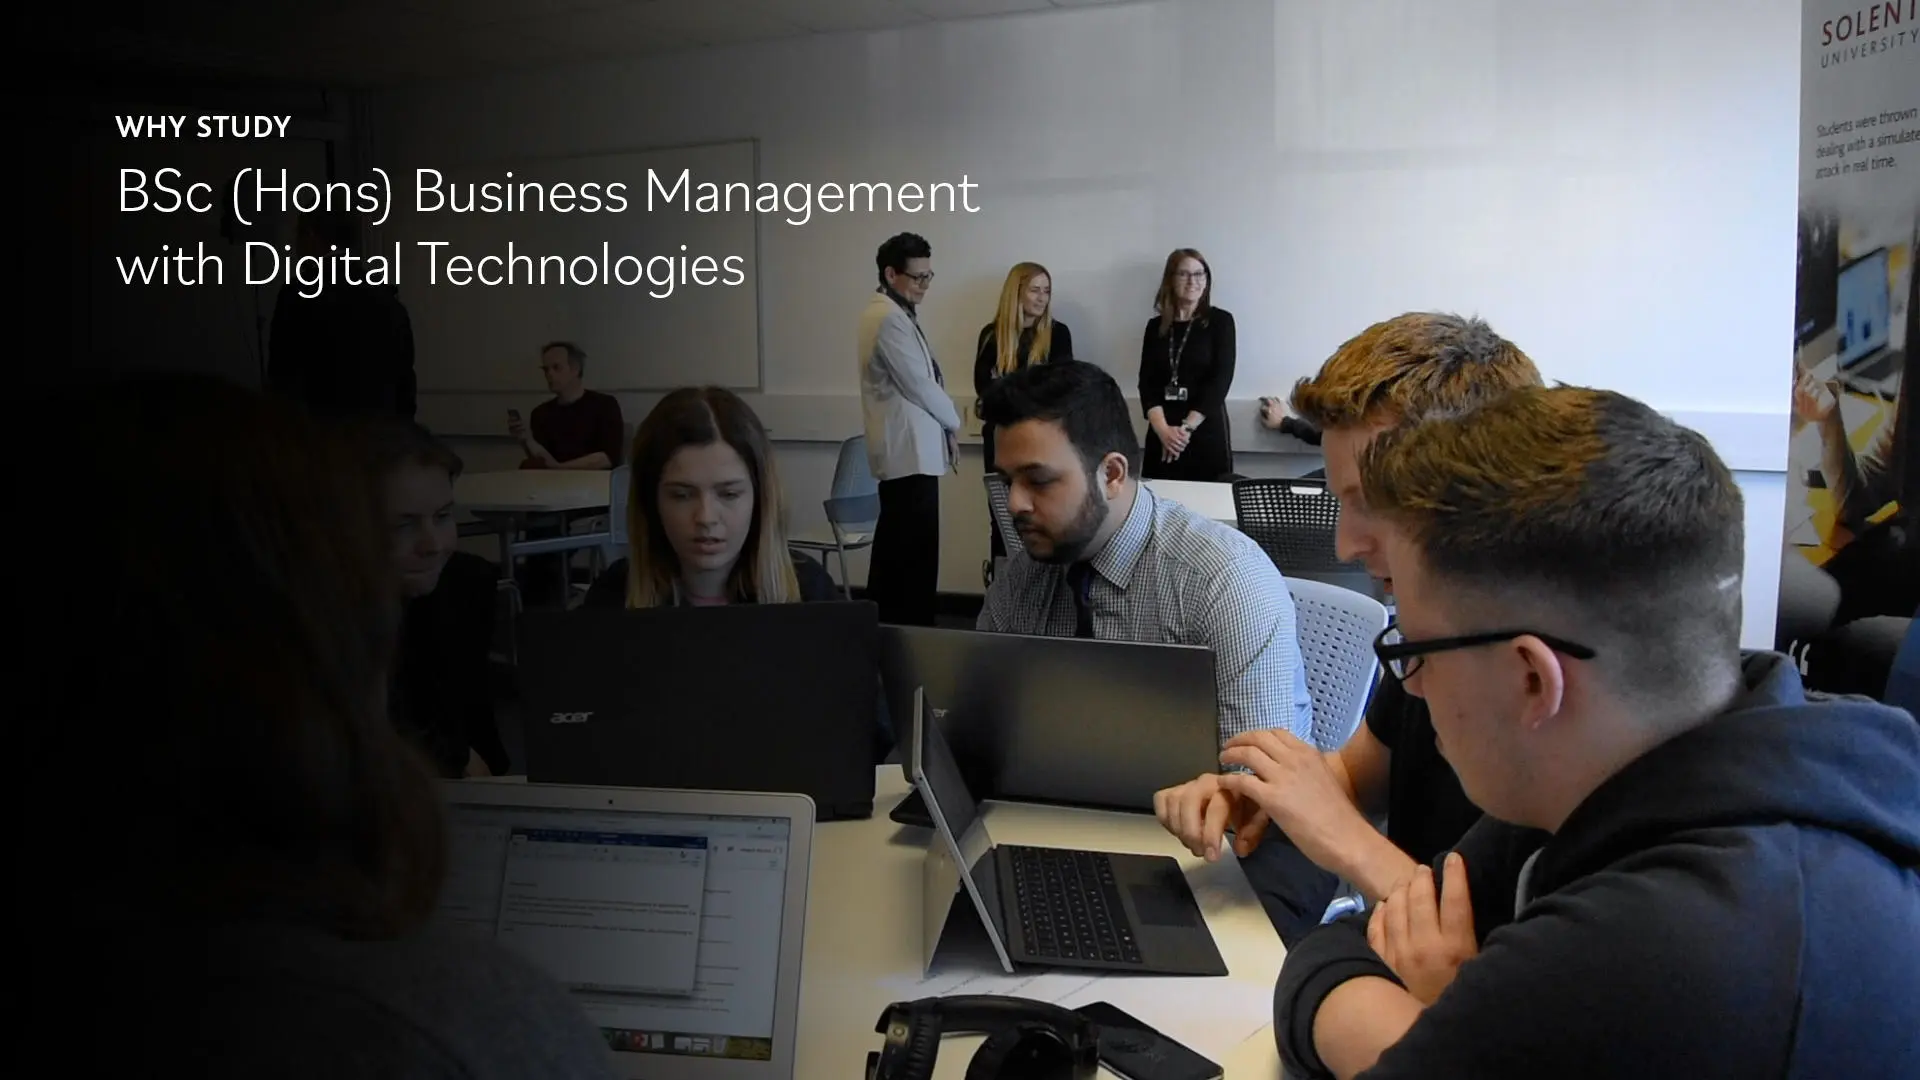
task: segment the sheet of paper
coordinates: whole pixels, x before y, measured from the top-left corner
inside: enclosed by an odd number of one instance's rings
[[[1022,997],[1075,1008],[1099,1001],[1107,1001],[1213,1061],[1222,1064],[1233,1049],[1271,1024],[1272,988],[1234,979],[1077,974],[1055,972],[1009,974],[986,970],[952,970],[921,978],[905,977],[889,980],[885,984],[898,1000],[967,994],[989,994]]]

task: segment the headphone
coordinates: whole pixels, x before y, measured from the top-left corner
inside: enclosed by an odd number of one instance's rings
[[[1028,999],[995,995],[959,995],[893,1003],[882,1013],[875,1030],[886,1037],[881,1050],[867,1054],[866,1080],[932,1080],[940,1040],[946,1034],[984,1034],[988,1036],[970,1061],[965,1080],[1095,1080],[1099,1069],[1098,1028],[1091,1020],[1061,1006]]]

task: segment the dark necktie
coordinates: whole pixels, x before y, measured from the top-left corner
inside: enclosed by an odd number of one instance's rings
[[[1093,612],[1090,600],[1090,592],[1093,576],[1093,569],[1090,562],[1081,561],[1070,565],[1066,575],[1074,600],[1076,615],[1075,638],[1090,639],[1094,637],[1093,622]]]

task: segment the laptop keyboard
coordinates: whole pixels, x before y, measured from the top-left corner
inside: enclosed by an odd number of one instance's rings
[[[1105,853],[1008,845],[1007,850],[1023,937],[1028,951],[1033,957],[1138,964],[1142,962],[1135,936],[1124,909],[1109,857]]]

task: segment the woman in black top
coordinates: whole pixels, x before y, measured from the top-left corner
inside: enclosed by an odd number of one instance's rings
[[[510,765],[498,728],[492,695],[490,662],[499,574],[493,562],[457,550],[453,484],[463,468],[460,458],[424,428],[407,420],[369,421],[363,428],[383,485],[393,558],[399,569],[404,607],[390,687],[389,710],[396,725],[426,751],[444,777],[506,774]]]
[[[1233,471],[1231,439],[1225,407],[1234,372],[1236,353],[1235,323],[1229,311],[1211,305],[1210,268],[1199,251],[1184,247],[1169,254],[1156,298],[1157,316],[1147,324],[1143,338],[1138,391],[1150,429],[1146,442],[1143,477],[1215,482]]]
[[[977,401],[984,398],[990,385],[999,378],[1035,364],[1074,359],[1072,337],[1069,327],[1051,316],[1051,278],[1045,267],[1032,261],[1015,264],[1004,281],[995,320],[982,327],[977,345],[974,378]],[[985,471],[994,469],[994,427],[983,424],[982,441]],[[990,530],[991,557],[998,558],[1006,554],[998,528]]]
[[[732,603],[779,603],[835,600],[841,594],[823,566],[788,549],[780,487],[766,430],[749,406],[731,391],[713,387],[679,389],[661,399],[637,430],[630,455],[631,483],[628,504],[629,557],[613,564],[594,582],[584,603],[592,607],[716,606]]]
[[[1075,359],[1069,326],[1052,318],[1050,273],[1039,263],[1023,262],[1012,268],[1004,282],[995,320],[982,327],[978,340],[974,373],[975,399],[984,398],[990,385],[999,378],[1035,364]],[[993,429],[988,426],[982,428],[985,468],[990,472],[994,463]]]

